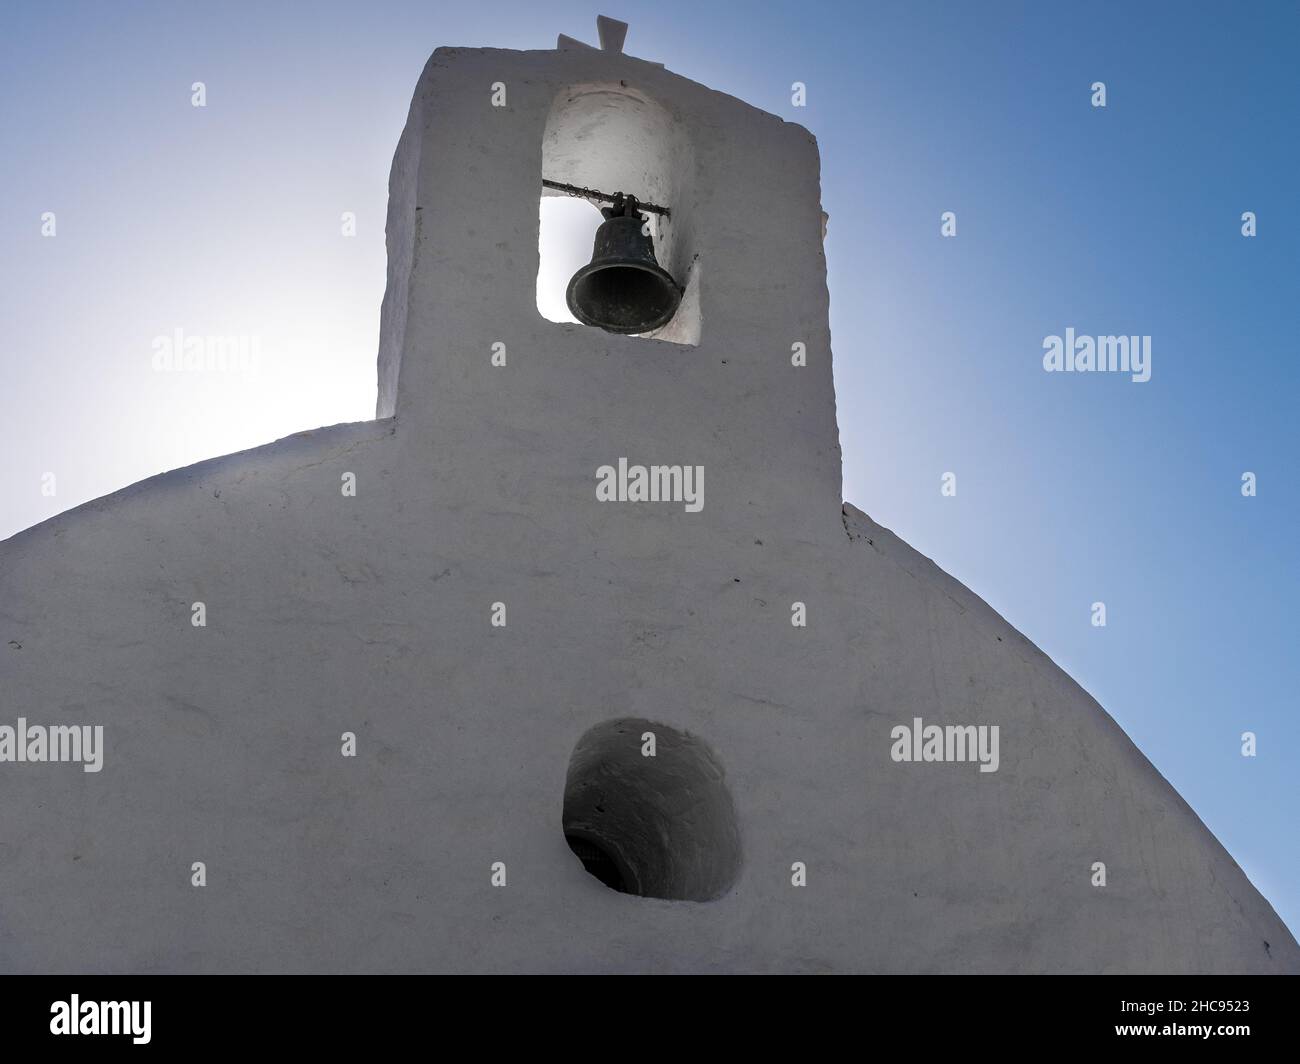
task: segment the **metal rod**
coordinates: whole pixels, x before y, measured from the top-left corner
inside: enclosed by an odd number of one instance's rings
[[[542,186],[571,195],[613,203],[615,196],[583,187],[542,179]],[[670,217],[670,209],[656,205],[638,201],[637,210]]]

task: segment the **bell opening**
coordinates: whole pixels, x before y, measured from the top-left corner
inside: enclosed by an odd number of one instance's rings
[[[660,327],[671,320],[680,302],[680,292],[664,272],[636,266],[620,265],[600,268],[575,277],[570,289],[570,307],[579,321],[617,333],[628,334],[644,333]]]
[[[557,90],[543,135],[538,180],[614,195],[621,192],[671,213],[642,212],[649,240],[643,248],[620,226],[606,228],[607,244],[596,248],[603,224],[601,208],[615,204],[565,195],[554,187],[542,186],[540,198],[536,306],[542,320],[563,324],[578,323],[607,333],[686,346],[699,346],[701,331],[701,284],[693,209],[694,152],[685,130],[672,113],[627,80],[577,83]],[[649,276],[622,275],[586,280],[587,273],[639,264]],[[604,309],[624,302],[624,295],[639,301],[640,310],[627,315]],[[584,280],[578,297],[591,313],[585,320],[573,307],[573,283]],[[592,338],[571,337],[578,349],[587,349]],[[655,278],[654,271],[662,271],[663,286]]]

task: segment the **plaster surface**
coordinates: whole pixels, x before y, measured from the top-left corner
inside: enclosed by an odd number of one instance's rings
[[[10,971],[1298,972],[1300,948],[1225,850],[1100,706],[976,596],[842,499],[815,141],[807,131],[640,60],[608,52],[438,49],[423,72],[393,165],[376,421],[324,428],[159,476],[55,518],[0,544],[0,722],[104,724],[104,766],[0,764],[0,968]],[[573,86],[623,86],[667,116],[672,157],[661,192],[673,205],[671,262],[699,267],[695,343],[628,337],[543,320],[535,308],[539,179],[549,116]],[[665,900],[615,892],[587,874],[563,838],[566,783],[575,747],[592,728],[627,718],[699,738],[726,789],[695,811],[725,835],[734,814],[736,859],[704,877],[714,901]],[[891,729],[914,719],[1000,726],[1000,769],[891,761]],[[619,459],[704,466],[705,506],[597,502],[596,468]],[[340,735],[357,734],[357,757],[340,757]],[[508,107],[490,107],[491,84],[506,84]],[[1091,886],[1090,865],[1106,862],[1108,886]],[[807,603],[807,628],[791,627],[794,601]],[[206,862],[207,886],[191,886],[191,862]],[[808,366],[790,366],[793,342],[807,344]],[[790,885],[794,861],[807,865],[807,887]],[[206,603],[207,627],[190,624],[193,602]],[[507,885],[491,886],[492,863],[505,862]],[[507,607],[506,627],[490,625],[495,602]],[[356,474],[355,498],[339,491],[343,474]],[[491,364],[493,343],[506,344],[507,365]]]

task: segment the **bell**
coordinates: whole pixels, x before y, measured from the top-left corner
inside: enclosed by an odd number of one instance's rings
[[[614,197],[614,205],[601,211],[605,219],[597,230],[591,262],[577,271],[569,282],[566,299],[570,312],[583,324],[622,334],[646,333],[661,327],[673,318],[683,294],[669,273],[660,266],[655,257],[652,238],[643,232],[644,218],[639,212],[637,198],[620,194]]]

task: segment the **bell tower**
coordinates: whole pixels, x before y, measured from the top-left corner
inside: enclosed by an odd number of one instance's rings
[[[601,21],[602,49],[561,37],[554,51],[438,48],[423,71],[393,163],[387,228],[389,271],[381,325],[378,416],[396,415],[400,444],[412,460],[434,465],[451,492],[483,491],[482,469],[510,469],[509,479],[552,484],[577,507],[591,502],[595,468],[619,460],[705,466],[709,492],[695,528],[778,529],[800,539],[842,536],[840,455],[834,404],[817,146],[809,131],[621,51],[622,24]],[[629,195],[657,209],[639,215],[653,243],[653,266],[677,288],[666,321],[629,336],[594,325],[548,322],[537,310],[539,197],[569,189]]]

